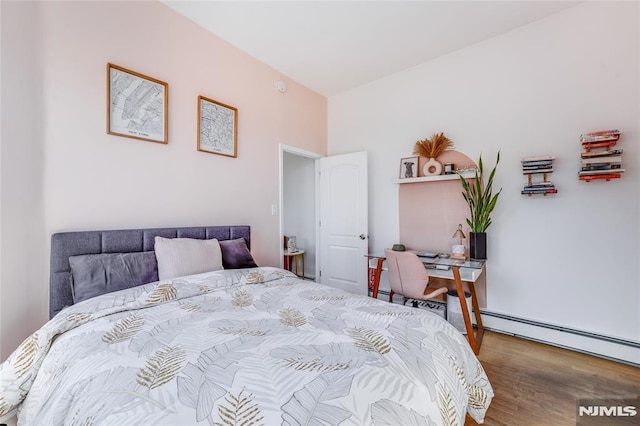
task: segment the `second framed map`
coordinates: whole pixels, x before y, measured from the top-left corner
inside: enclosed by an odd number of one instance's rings
[[[108,63],[107,68],[107,134],[127,137],[161,143],[168,143],[168,84],[164,82],[124,68]]]
[[[209,99],[203,96],[198,96],[198,143],[197,147],[198,151],[222,155],[237,158],[237,138],[238,112],[237,108]]]

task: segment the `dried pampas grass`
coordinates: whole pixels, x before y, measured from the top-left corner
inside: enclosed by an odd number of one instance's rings
[[[431,138],[421,140],[415,143],[413,154],[428,158],[436,158],[446,150],[453,148],[453,142],[442,133],[434,133]]]

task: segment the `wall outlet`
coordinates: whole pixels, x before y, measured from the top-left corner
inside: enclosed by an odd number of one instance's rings
[[[278,214],[278,205],[274,204],[272,204],[271,207],[271,215],[273,216],[277,216]]]

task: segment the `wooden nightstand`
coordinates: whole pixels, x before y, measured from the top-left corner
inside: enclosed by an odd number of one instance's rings
[[[298,250],[295,252],[290,253],[286,251],[283,253],[284,257],[284,268],[293,272],[298,276],[304,279],[305,274],[304,265],[304,258],[305,250]],[[300,262],[303,275],[299,275],[298,270],[299,272],[298,266]],[[292,260],[293,262],[293,268],[295,268],[295,271],[292,270]]]

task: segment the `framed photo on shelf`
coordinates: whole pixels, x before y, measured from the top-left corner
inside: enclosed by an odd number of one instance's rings
[[[399,179],[405,179],[418,177],[418,156],[413,156],[411,157],[405,157],[400,160],[400,166]]]
[[[167,144],[168,140],[168,84],[159,80],[113,64],[107,63],[107,133],[113,135]]]
[[[230,106],[202,96],[198,96],[198,138],[197,147],[198,151],[227,156],[235,158],[237,155],[237,138],[238,112],[237,108]]]

